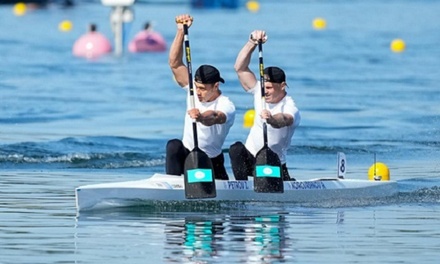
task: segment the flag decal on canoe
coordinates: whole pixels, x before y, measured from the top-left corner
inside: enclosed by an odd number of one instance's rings
[[[256,177],[269,177],[280,178],[281,176],[280,169],[281,168],[277,166],[261,165],[260,166],[256,166]]]
[[[192,169],[187,171],[188,175],[188,181],[189,183],[208,182],[212,182],[213,178],[212,171],[211,169]]]

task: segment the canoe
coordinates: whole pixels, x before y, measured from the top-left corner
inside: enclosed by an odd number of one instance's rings
[[[252,178],[246,181],[226,180],[216,180],[217,195],[215,198],[203,199],[203,201],[234,202],[314,202],[336,199],[379,198],[395,195],[398,191],[397,181],[378,181],[351,179],[329,178],[321,178],[297,181],[284,181],[284,193],[258,193],[254,191]],[[112,207],[139,206],[153,205],[159,203],[191,203],[200,202],[200,199],[185,199],[184,177],[156,173],[150,178],[141,180],[87,185],[78,187],[75,189],[77,211],[83,211],[101,209]]]
[[[283,181],[284,190],[281,194],[277,192],[265,193],[255,191],[253,177],[248,177],[248,180],[215,180],[216,196],[212,198],[196,199],[186,199],[184,177],[157,173],[147,179],[131,181],[86,185],[75,189],[77,211],[83,211],[118,207],[139,206],[161,206],[165,204],[171,204],[175,206],[179,204],[190,205],[197,205],[201,202],[257,202],[304,203],[330,201],[344,199],[359,199],[380,198],[392,196],[398,193],[398,182],[389,180],[389,172],[387,166],[381,167],[375,162],[369,172],[369,180],[345,179],[347,164],[345,153],[337,152],[337,177],[319,178],[297,181]]]

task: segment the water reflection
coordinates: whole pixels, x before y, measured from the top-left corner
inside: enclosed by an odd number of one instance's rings
[[[254,231],[251,230],[250,236],[253,242],[251,247],[249,251],[251,252],[250,256],[256,256],[256,258],[251,260],[265,260],[278,259],[280,260],[284,258],[282,251],[286,248],[286,239],[284,229],[280,226],[280,221],[284,221],[284,217],[280,215],[270,215],[268,216],[255,217],[255,221],[256,225]]]
[[[202,218],[197,219],[192,217],[189,217],[182,221],[167,223],[165,227],[166,242],[164,259],[168,262],[190,262],[196,260],[207,260],[216,255],[220,246],[215,239],[216,233],[221,233],[223,228],[223,223],[216,221],[207,220]]]
[[[227,215],[216,217],[186,217],[181,221],[174,221],[166,224],[165,228],[166,240],[164,262],[208,263],[223,255],[236,255],[237,262],[253,263],[254,262],[270,262],[275,259],[280,260],[284,259],[283,253],[287,247],[288,238],[285,231],[286,226],[285,217],[280,214],[273,214],[269,215],[247,216],[240,215],[236,216]]]
[[[401,210],[393,206],[369,208],[322,209],[288,206],[283,210],[276,210],[272,207],[260,207],[253,210],[204,212],[200,211],[164,212],[153,209],[129,208],[91,212],[78,215],[73,238],[75,263],[97,263],[104,259],[109,264],[118,263],[148,263],[307,263],[324,262],[330,258],[345,264],[344,260],[353,259],[368,248],[385,255],[389,252],[389,248],[376,248],[377,241],[388,241],[403,238],[409,238],[426,247],[434,245],[438,239],[436,231],[438,220],[431,208],[425,206],[403,205]],[[411,250],[415,243],[395,245],[390,243],[394,251],[399,252],[400,256]],[[379,263],[378,254],[368,254],[368,263]],[[419,225],[420,221],[427,222],[424,226]],[[422,234],[429,234],[428,239]],[[90,262],[84,260],[100,260]],[[8,244],[14,246],[13,241]]]

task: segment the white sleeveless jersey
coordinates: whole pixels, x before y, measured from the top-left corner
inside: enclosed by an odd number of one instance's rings
[[[271,125],[267,124],[268,147],[276,153],[277,153],[282,164],[286,163],[286,155],[287,151],[290,146],[292,137],[294,133],[295,128],[299,126],[301,117],[298,109],[295,104],[294,100],[290,96],[286,95],[281,101],[275,104],[266,103],[266,109],[270,111],[272,115],[280,113],[288,114],[294,116],[294,123],[290,126],[279,128],[273,128]],[[248,91],[248,93],[254,94],[254,99],[255,115],[254,122],[245,144],[246,148],[255,156],[259,150],[263,147],[263,121],[260,116],[262,109],[262,102],[260,82],[257,82],[256,86]]]
[[[199,102],[197,95],[194,95],[195,103],[195,108],[198,108],[201,113],[210,110],[220,111],[226,115],[226,122],[223,124],[217,124],[210,126],[206,126],[199,122],[197,124],[198,146],[202,150],[211,158],[215,157],[221,154],[223,145],[226,137],[234,122],[235,116],[235,107],[228,97],[221,95],[215,100],[211,102]],[[185,147],[191,151],[194,147],[194,141],[192,124],[192,120],[189,115],[185,112],[185,120],[183,136],[183,143]],[[188,94],[187,101],[187,109],[191,109],[190,98]],[[183,88],[188,91],[189,87],[188,86]]]

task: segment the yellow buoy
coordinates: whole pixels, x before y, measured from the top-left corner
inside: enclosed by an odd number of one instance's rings
[[[20,3],[16,3],[13,8],[13,13],[17,16],[21,16],[25,14],[27,9],[27,7],[25,3],[19,2]]]
[[[368,179],[374,181],[389,181],[390,179],[390,173],[389,169],[386,164],[379,162],[377,162],[371,166],[368,171]]]
[[[255,114],[255,110],[253,109],[249,109],[251,110],[246,111],[244,115],[243,123],[243,127],[248,128],[252,127],[254,120]]]
[[[71,30],[72,30],[73,26],[72,22],[68,20],[63,20],[63,21],[59,23],[58,27],[60,31],[67,32]]]
[[[399,53],[404,51],[406,47],[406,46],[405,42],[401,39],[395,39],[391,42],[390,47],[391,51],[396,52],[394,53]]]
[[[260,6],[258,2],[256,1],[248,1],[246,4],[247,9],[251,12],[255,12],[254,13],[259,11]]]
[[[326,28],[326,20],[322,18],[315,18],[313,21],[313,28],[316,30],[322,30]]]

